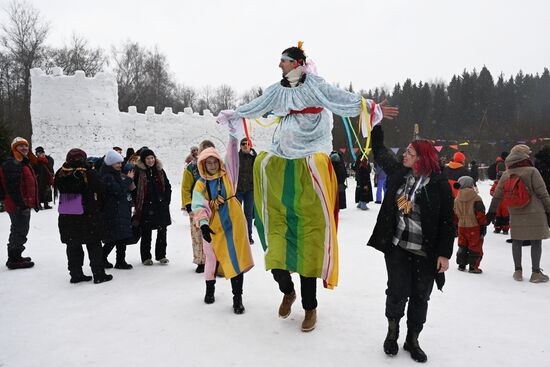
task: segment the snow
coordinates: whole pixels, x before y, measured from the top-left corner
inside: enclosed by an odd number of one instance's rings
[[[115,75],[110,73],[99,73],[92,78],[86,78],[83,71],[76,71],[74,76],[63,75],[63,69],[55,67],[51,75],[46,75],[39,67],[31,70],[32,89],[31,110],[33,129],[33,147],[43,146],[48,154],[61,164],[70,149],[76,147],[83,149],[89,156],[101,157],[114,146],[125,148],[132,147],[136,150],[145,145],[152,149],[162,159],[167,171],[181,173],[181,166],[191,147],[206,139],[211,139],[223,153],[228,139],[227,130],[216,123],[215,118],[208,110],[203,111],[203,115],[196,114],[189,106],[182,112],[174,114],[171,107],[166,107],[162,113],[156,115],[154,107],[149,106],[145,113],[137,113],[135,106],[130,106],[128,112],[120,112],[118,108],[118,87]],[[267,128],[261,127],[254,120],[247,122],[250,136],[257,150],[268,150],[275,126]],[[266,120],[260,119],[264,126]]]
[[[256,266],[245,275],[243,302],[247,310],[244,315],[233,315],[230,282],[219,278],[216,285],[216,303],[204,305],[204,278],[194,272],[188,217],[180,211],[178,172],[170,174],[175,190],[171,208],[174,224],[168,228],[168,265],[147,267],[140,265],[138,245],[129,246],[126,259],[135,266],[132,271],[111,269],[113,281],[96,285],[92,283],[70,284],[66,264],[65,246],[59,242],[56,210],[32,213],[30,234],[25,255],[32,256],[36,264],[33,269],[9,271],[3,264],[0,268],[0,366],[254,366],[413,366],[417,365],[402,348],[406,327],[403,319],[399,354],[392,359],[381,350],[387,327],[384,312],[386,273],[382,254],[364,245],[373,229],[379,206],[371,203],[369,212],[358,211],[353,203],[354,181],[347,190],[348,209],[341,211],[339,236],[340,250],[340,284],[334,291],[325,290],[318,281],[318,321],[316,329],[309,334],[300,331],[303,312],[298,298],[288,319],[277,318],[277,310],[282,297],[270,273],[265,271],[261,247],[258,240],[252,247]],[[431,365],[452,367],[469,365],[490,366],[542,366],[548,363],[550,319],[547,315],[550,284],[529,284],[530,255],[525,247],[523,263],[525,280],[519,283],[512,279],[513,265],[510,246],[503,235],[493,234],[490,227],[484,246],[483,274],[477,275],[459,272],[452,258],[444,293],[434,290],[429,307],[428,320],[420,340]],[[3,212],[0,216],[0,232],[7,241],[9,230],[9,216]],[[488,206],[490,183],[480,182],[481,195]],[[542,268],[550,269],[550,258],[543,253]],[[296,289],[299,294],[299,278],[294,274]],[[85,274],[91,272],[85,259]]]

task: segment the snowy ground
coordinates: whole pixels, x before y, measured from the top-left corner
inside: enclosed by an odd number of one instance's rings
[[[353,185],[348,190],[348,209],[341,212],[339,237],[340,249],[340,284],[335,291],[324,290],[318,282],[318,321],[316,330],[306,334],[299,330],[304,314],[299,302],[295,303],[290,317],[283,321],[276,316],[281,296],[269,272],[265,272],[261,247],[258,242],[252,248],[257,266],[245,275],[244,295],[245,315],[233,315],[229,280],[218,279],[215,304],[203,304],[204,282],[202,276],[194,273],[188,219],[179,209],[179,185],[174,181],[173,225],[169,227],[168,266],[145,267],[140,264],[138,246],[128,248],[127,260],[136,267],[129,271],[113,269],[114,281],[102,284],[70,284],[66,266],[65,247],[59,241],[56,210],[32,213],[30,237],[25,254],[36,262],[34,269],[11,271],[0,265],[0,366],[271,366],[411,366],[416,364],[402,348],[395,358],[388,358],[381,349],[386,330],[384,314],[385,267],[382,254],[365,246],[374,225],[379,206],[371,204],[371,210],[362,213],[353,204]],[[503,235],[495,235],[490,229],[485,242],[482,276],[457,272],[453,257],[444,292],[433,291],[426,327],[421,335],[421,344],[433,366],[543,366],[549,363],[550,343],[547,338],[550,325],[548,314],[550,284],[535,284],[512,281],[513,266],[510,246]],[[3,242],[8,239],[9,218],[4,212],[0,217],[0,231]],[[489,182],[480,185],[485,204],[489,203]],[[529,278],[530,256],[525,247],[523,267]],[[550,256],[543,254],[542,267],[550,270]],[[0,261],[5,262],[5,250],[1,250]]]

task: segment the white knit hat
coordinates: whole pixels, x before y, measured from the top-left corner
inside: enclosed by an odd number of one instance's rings
[[[114,164],[123,162],[124,159],[123,159],[122,155],[117,152],[113,150],[111,150],[106,153],[104,160],[105,165],[110,166]]]

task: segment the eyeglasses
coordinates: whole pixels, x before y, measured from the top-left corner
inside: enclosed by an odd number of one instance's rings
[[[246,142],[242,143],[241,142],[241,146],[245,147],[243,146],[248,146],[248,143]]]
[[[404,153],[409,155],[413,157],[417,155],[417,154],[414,153],[408,149],[404,152]]]

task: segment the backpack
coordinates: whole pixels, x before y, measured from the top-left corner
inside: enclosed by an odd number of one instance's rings
[[[511,208],[522,208],[526,206],[530,201],[530,195],[525,185],[519,176],[515,175],[510,175],[505,181],[503,185],[503,199],[507,206]]]

